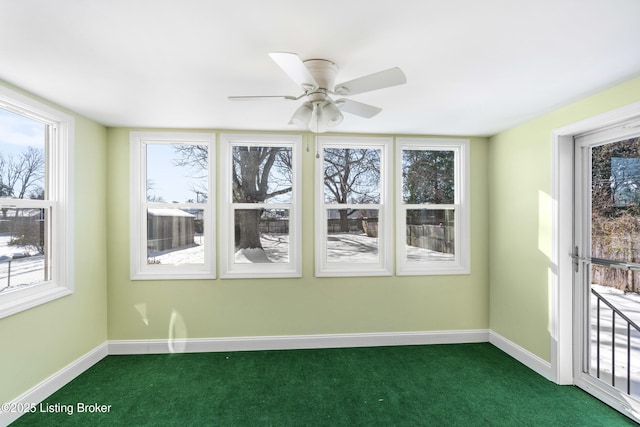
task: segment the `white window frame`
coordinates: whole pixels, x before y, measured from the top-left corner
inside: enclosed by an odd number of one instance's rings
[[[393,251],[392,228],[393,213],[392,204],[392,153],[393,139],[389,137],[318,136],[316,140],[318,157],[316,165],[315,188],[316,199],[315,220],[315,276],[320,277],[383,276],[392,276]],[[369,148],[381,150],[380,179],[380,202],[376,204],[355,205],[351,204],[326,204],[324,196],[324,148]],[[327,262],[327,209],[337,209],[348,206],[353,208],[370,209],[378,209],[378,247],[379,263]]]
[[[214,279],[216,277],[215,230],[215,133],[167,132],[155,132],[133,131],[130,134],[130,189],[131,201],[130,208],[131,240],[130,244],[131,256],[130,276],[132,280]],[[147,169],[146,162],[147,144],[189,144],[208,145],[208,196],[205,203],[186,203],[152,202],[147,201]],[[167,265],[159,264],[147,264],[147,212],[148,208],[191,208],[203,210],[204,234],[204,264]]]
[[[470,141],[466,139],[426,138],[396,138],[396,275],[431,275],[470,274],[470,198],[469,187]],[[455,195],[453,204],[404,204],[402,194],[402,152],[405,149],[419,150],[454,151],[454,165]],[[406,211],[412,209],[454,209],[455,254],[453,260],[441,261],[408,262],[406,248]]]
[[[220,221],[220,266],[222,278],[278,278],[301,277],[302,239],[301,217],[302,207],[301,199],[302,195],[302,160],[301,151],[302,137],[298,135],[229,134],[222,134],[220,141],[220,156],[221,160],[220,169],[221,178]],[[291,147],[293,162],[293,186],[291,203],[264,203],[265,207],[276,209],[281,208],[289,210],[289,263],[235,263],[235,209],[242,209],[255,208],[258,204],[253,203],[249,204],[234,203],[232,193],[232,146],[258,146]]]
[[[49,246],[49,260],[51,267],[50,280],[23,289],[0,293],[0,319],[73,293],[74,287],[74,207],[73,199],[74,151],[74,138],[75,122],[73,117],[65,113],[12,90],[0,86],[0,108],[37,120],[49,126],[50,132],[47,148],[46,169],[47,200],[17,199],[0,199],[0,206],[8,206],[12,208],[43,208],[48,210],[50,215],[49,237],[51,242]]]

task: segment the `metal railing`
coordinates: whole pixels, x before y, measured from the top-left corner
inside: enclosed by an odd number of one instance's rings
[[[597,343],[596,351],[597,367],[597,378],[600,378],[600,327],[601,319],[600,310],[602,302],[612,310],[612,343],[611,347],[612,355],[612,376],[611,385],[615,388],[616,375],[615,370],[616,336],[616,315],[626,322],[626,353],[627,361],[626,365],[627,389],[627,394],[631,394],[631,329],[632,327],[640,334],[640,327],[605,298],[592,288],[591,291],[597,298],[597,335],[596,339]]]

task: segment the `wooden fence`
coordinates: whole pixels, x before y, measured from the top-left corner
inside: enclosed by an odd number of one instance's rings
[[[607,239],[605,244],[600,243],[606,238],[596,238],[592,248],[592,257],[613,260],[640,263],[640,235],[630,235]],[[592,272],[591,283],[613,287],[624,291],[640,293],[640,272],[636,271],[593,265]]]
[[[407,245],[430,250],[442,253],[451,254],[455,253],[454,241],[455,235],[453,226],[433,225],[428,225],[407,225],[406,231],[407,235]]]
[[[273,220],[261,220],[259,223],[259,231],[262,233],[276,233],[289,234],[289,220],[281,220],[275,219]]]
[[[341,220],[338,218],[332,218],[328,219],[327,232],[330,233],[337,233],[344,232],[341,227]],[[363,219],[358,219],[348,218],[348,232],[359,232],[357,231],[364,232],[363,223]]]

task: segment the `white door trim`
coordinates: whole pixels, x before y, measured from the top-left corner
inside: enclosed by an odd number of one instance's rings
[[[574,146],[573,142],[574,136],[640,116],[640,102],[637,102],[575,123],[556,129],[552,133],[552,228],[551,232],[552,246],[550,265],[550,321],[551,343],[551,363],[553,380],[559,384],[574,384],[573,350],[575,345],[575,340],[573,336],[574,317],[572,249],[573,243],[573,226]]]

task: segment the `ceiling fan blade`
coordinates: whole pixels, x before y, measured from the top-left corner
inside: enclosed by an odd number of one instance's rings
[[[228,99],[232,101],[252,101],[275,100],[296,100],[301,99],[302,95],[298,97],[292,96],[229,96]]]
[[[272,52],[268,54],[285,72],[293,80],[306,90],[315,89],[319,86],[316,81],[297,54],[285,52]]]
[[[383,109],[371,105],[347,99],[342,98],[335,101],[336,105],[343,111],[352,114],[360,116],[366,118],[370,118],[378,114]]]
[[[398,66],[390,69],[382,71],[351,80],[337,85],[335,88],[335,93],[345,96],[348,95],[353,95],[365,92],[381,89],[406,83],[406,77],[403,71]]]

